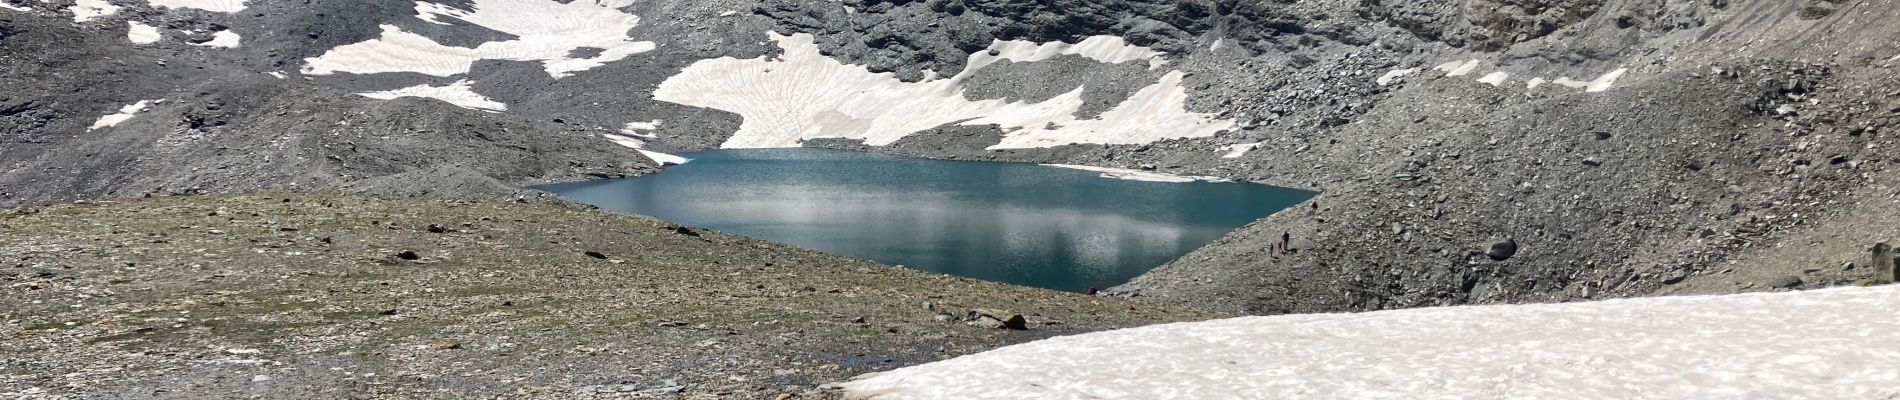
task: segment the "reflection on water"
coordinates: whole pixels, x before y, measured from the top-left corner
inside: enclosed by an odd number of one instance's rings
[[[726,150],[685,155],[695,161],[652,176],[552,185],[541,188],[604,208],[657,217],[673,222],[872,260],[961,276],[1072,291],[1116,285],[1220,237],[1238,227],[1308,198],[1305,192],[1256,184],[1135,182],[1100,178],[1096,173],[1023,164],[920,160],[852,152],[804,149]]]

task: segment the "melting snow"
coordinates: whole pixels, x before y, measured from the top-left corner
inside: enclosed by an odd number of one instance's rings
[[[995,148],[1047,147],[1080,143],[1117,144],[1147,143],[1168,138],[1206,137],[1234,126],[1234,122],[1186,111],[1182,72],[1174,71],[1095,119],[1078,120],[1082,88],[1039,103],[994,100],[972,101],[963,97],[960,82],[980,68],[1005,59],[1026,62],[1073,54],[1104,62],[1148,60],[1152,68],[1161,53],[1130,45],[1118,38],[1096,37],[1074,44],[995,41],[989,50],[971,54],[963,73],[950,78],[905,83],[889,73],[872,73],[862,66],[846,65],[821,54],[809,34],[779,35],[769,34],[785,52],[777,58],[736,59],[731,57],[698,61],[661,84],[653,96],[659,100],[732,112],[746,117],[738,131],[721,147],[728,148],[796,147],[805,139],[835,137],[861,139],[871,146],[887,145],[913,133],[947,124],[1000,125],[1007,134]]]
[[[240,12],[246,8],[246,0],[147,0],[150,5],[157,7],[164,7],[176,9],[181,8],[192,8],[215,12],[230,13]]]
[[[135,103],[122,107],[118,113],[104,116],[100,118],[86,130],[90,131],[115,126],[131,119],[150,105],[159,101],[142,100]]]
[[[164,37],[158,28],[136,21],[128,21],[128,40],[136,44],[147,44],[156,43]]]
[[[1434,70],[1446,72],[1448,76],[1456,77],[1466,75],[1474,71],[1480,65],[1480,61],[1475,59],[1461,62],[1457,61],[1448,62],[1434,67]]]
[[[1402,69],[1389,71],[1376,79],[1376,83],[1382,86],[1389,85],[1395,79],[1419,72],[1420,68],[1410,68],[1406,69]]]
[[[1140,46],[1130,44],[1119,36],[1091,36],[1075,44],[1060,42],[1039,43],[1019,40],[1003,41],[993,41],[986,51],[980,51],[970,56],[966,63],[966,70],[973,70],[982,68],[1005,59],[1015,62],[1031,62],[1048,60],[1065,55],[1076,55],[1103,63],[1115,64],[1146,59],[1152,69],[1158,68],[1167,62],[1163,57],[1164,53]]]
[[[105,0],[77,0],[69,9],[74,15],[74,22],[87,22],[99,18],[115,14],[120,10],[120,7],[112,4]]]
[[[665,121],[656,119],[651,121],[643,122],[629,122],[625,124],[622,130],[624,132],[647,131],[657,130]]]
[[[690,159],[674,155],[641,149],[638,151],[650,158],[660,165],[682,165],[690,162]]]
[[[1104,178],[1151,182],[1184,183],[1201,181],[1218,182],[1227,181],[1226,179],[1215,177],[1193,176],[1185,176],[1136,170],[1129,169],[1063,164],[1042,164],[1040,165],[1051,167],[1097,172]]]
[[[655,119],[655,120],[644,122],[629,122],[624,125],[620,132],[626,135],[646,138],[651,140],[656,135],[649,133],[642,133],[644,132],[656,130],[663,124],[664,120]]]
[[[1222,158],[1229,159],[1239,158],[1243,156],[1248,152],[1258,147],[1264,143],[1257,143],[1238,144],[1228,145],[1220,147],[1217,150],[1228,152],[1222,156]]]
[[[490,112],[503,111],[507,110],[507,105],[493,100],[473,91],[472,86],[473,82],[466,80],[460,80],[445,86],[421,85],[380,92],[359,93],[359,95],[372,98],[388,100],[403,97],[432,98],[465,108]]]
[[[1309,398],[1402,399],[1887,399],[1900,397],[1900,351],[1892,348],[1900,339],[1900,285],[1793,292],[1694,297],[1662,297],[1580,303],[1433,308],[1366,313],[1268,316],[1161,325],[1055,338],[863,377],[843,385],[849,397],[892,400],[1017,398],[1118,399]]]
[[[1527,88],[1534,89],[1546,83],[1552,83],[1576,89],[1582,89],[1586,92],[1600,92],[1612,88],[1616,80],[1628,72],[1628,68],[1621,68],[1600,76],[1590,81],[1581,81],[1568,77],[1560,77],[1554,80],[1550,80],[1540,77],[1530,79],[1526,81]],[[1475,60],[1451,61],[1435,66],[1434,70],[1446,72],[1448,77],[1453,77],[1467,75],[1477,70],[1482,62]],[[1508,81],[1510,74],[1500,71],[1495,71],[1476,80],[1478,82],[1496,86],[1500,86]],[[1411,73],[1416,70],[1396,70],[1389,72],[1377,80],[1380,85],[1388,85],[1391,79]]]
[[[383,25],[381,38],[335,48],[318,57],[306,59],[305,75],[326,75],[338,73],[366,74],[390,72],[413,72],[443,77],[467,73],[475,62],[481,60],[539,61],[550,76],[560,78],[654,49],[654,42],[632,41],[626,33],[639,24],[640,18],[617,10],[630,4],[633,0],[577,0],[566,3],[549,0],[474,0],[470,11],[446,5],[417,2],[418,17],[430,23],[446,24],[445,18],[459,20],[516,36],[515,40],[484,43],[474,48],[446,46],[393,25]],[[572,51],[583,48],[604,49],[592,58],[571,58]]]
[[[195,45],[208,47],[231,48],[236,48],[241,46],[241,35],[227,30],[222,30],[212,34],[212,40],[201,43],[195,43]]]
[[[1477,82],[1482,83],[1489,84],[1493,86],[1501,86],[1508,78],[1508,74],[1500,71],[1491,73],[1477,80]]]
[[[1612,87],[1615,81],[1627,72],[1629,68],[1621,68],[1605,74],[1591,81],[1578,81],[1568,77],[1561,77],[1551,82],[1568,87],[1584,89],[1587,92],[1599,92],[1607,90]]]
[[[613,134],[603,134],[602,136],[615,143],[625,147],[635,149],[644,155],[653,160],[659,165],[663,166],[668,165],[684,165],[692,160],[674,155],[651,151],[644,149],[645,142],[639,139],[633,137]]]

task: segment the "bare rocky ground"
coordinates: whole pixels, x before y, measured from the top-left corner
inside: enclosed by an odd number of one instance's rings
[[[1219,316],[1208,312],[968,280],[859,261],[635,217],[561,206],[344,195],[260,194],[172,197],[21,208],[0,216],[0,398],[822,398],[831,395],[815,388],[856,375],[926,362],[1050,336]],[[1022,315],[1024,331],[1002,328],[978,315]]]

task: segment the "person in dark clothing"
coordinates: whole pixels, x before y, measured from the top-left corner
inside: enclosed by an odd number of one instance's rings
[[[1283,234],[1280,242],[1279,243],[1279,250],[1281,254],[1286,254],[1290,252],[1290,232],[1283,231]]]

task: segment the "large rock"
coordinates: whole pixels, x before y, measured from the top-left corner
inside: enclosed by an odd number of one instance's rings
[[[1516,255],[1518,251],[1518,244],[1512,239],[1504,239],[1504,240],[1492,243],[1489,247],[1485,254],[1493,260],[1501,261],[1506,260]]]

